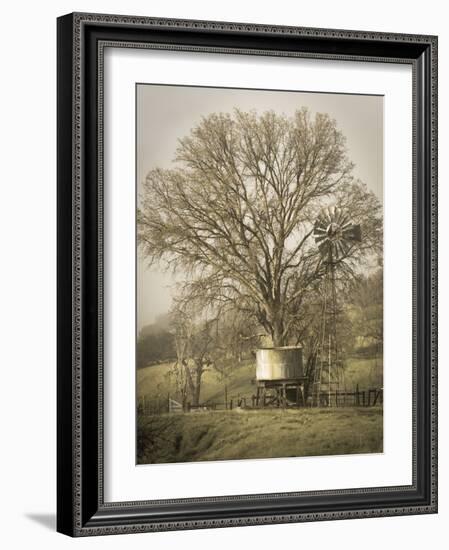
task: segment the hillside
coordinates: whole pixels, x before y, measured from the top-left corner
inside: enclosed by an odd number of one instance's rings
[[[137,458],[139,464],[258,458],[268,458],[298,456],[312,456],[375,453],[383,452],[383,422],[382,409],[378,407],[362,408],[350,408],[278,409],[253,411],[237,409],[230,411],[212,411],[192,413],[167,414],[139,419],[138,429]]]

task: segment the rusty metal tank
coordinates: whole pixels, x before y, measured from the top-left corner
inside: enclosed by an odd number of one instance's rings
[[[276,380],[297,379],[303,377],[303,367],[302,348],[298,346],[283,346],[285,347],[262,348],[257,350],[256,355],[256,378],[258,381],[267,380]]]

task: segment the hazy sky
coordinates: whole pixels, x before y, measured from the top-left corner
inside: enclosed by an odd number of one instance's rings
[[[379,96],[252,90],[156,85],[142,84],[137,86],[137,193],[149,170],[156,167],[171,168],[178,138],[188,135],[191,128],[198,124],[200,118],[214,112],[230,112],[234,109],[263,111],[272,110],[290,116],[298,109],[305,106],[312,112],[324,112],[336,120],[337,126],[347,138],[348,157],[355,164],[354,175],[362,180],[382,201],[383,197],[383,98]],[[157,316],[167,312],[171,304],[170,285],[174,283],[171,276],[153,269],[147,269],[143,260],[138,257],[137,268],[137,322],[139,330],[145,325],[153,322]]]

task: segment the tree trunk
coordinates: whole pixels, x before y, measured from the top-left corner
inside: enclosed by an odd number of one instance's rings
[[[193,406],[198,406],[200,402],[201,381],[203,372],[203,367],[202,363],[198,364],[199,363],[196,363],[195,370],[195,375],[194,386],[192,394],[192,402]]]
[[[273,347],[281,347],[286,345],[283,322],[281,318],[278,317],[273,320],[272,327],[271,335],[272,337]]]
[[[285,327],[284,324],[284,318],[281,305],[279,300],[273,300],[266,304],[264,308],[259,311],[258,319],[261,325],[263,326],[271,340],[272,347],[282,347],[287,345],[287,338],[284,332]]]
[[[184,362],[185,371],[186,375],[186,380],[189,391],[192,397],[192,399],[194,399],[195,391],[195,386],[190,369],[190,368],[187,363],[188,362]],[[194,401],[192,404],[195,405]]]

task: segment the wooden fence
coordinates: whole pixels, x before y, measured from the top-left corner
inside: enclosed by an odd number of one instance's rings
[[[318,403],[316,403],[317,400],[315,396],[315,403],[311,402],[313,398],[309,397],[309,406],[320,406],[343,407],[347,406],[364,407],[374,406],[383,404],[383,388],[370,388],[362,390],[357,389],[353,391],[345,391],[339,390],[328,392],[320,392]]]

